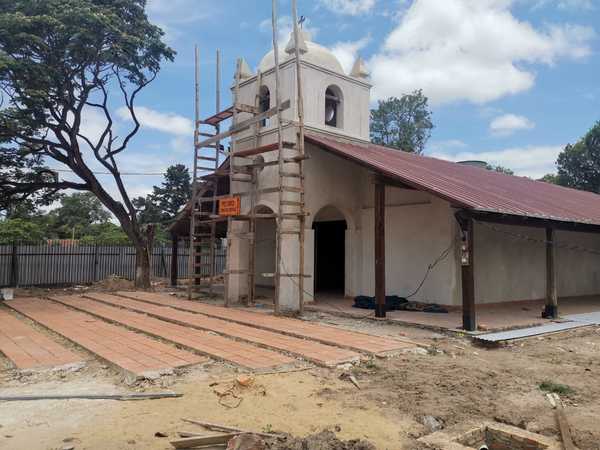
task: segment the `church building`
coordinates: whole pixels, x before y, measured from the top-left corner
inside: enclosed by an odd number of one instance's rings
[[[495,303],[546,299],[546,314],[556,317],[558,300],[600,294],[600,196],[525,178],[495,172],[469,162],[455,163],[370,144],[369,122],[371,105],[369,72],[359,57],[348,74],[331,51],[312,41],[307,32],[301,32],[299,41],[306,159],[303,163],[304,267],[299,267],[298,219],[282,220],[280,273],[305,275],[301,294],[306,305],[335,295],[351,304],[355,296],[396,295],[417,302],[463,308],[464,328],[476,328],[476,305]],[[279,207],[279,192],[270,192],[267,188],[278,185],[279,167],[274,162],[277,151],[252,155],[245,158],[236,157],[234,165],[255,164],[257,178],[254,186],[240,178],[224,184],[229,194],[257,189],[253,202],[248,194],[241,197],[241,213],[248,215],[252,210],[263,217],[256,221],[254,254],[250,256],[247,221],[232,221],[227,233],[227,294],[230,304],[242,303],[248,294],[248,263],[254,258],[256,288],[273,288],[276,269],[276,215]],[[261,112],[276,106],[275,52],[265,54],[255,72],[244,62],[238,65],[239,103],[253,105],[258,94]],[[293,37],[285,48],[280,48],[280,102],[291,102],[281,113],[283,141],[295,141],[298,132],[297,79]],[[252,127],[232,137],[232,146],[237,152],[278,143],[278,117],[272,116],[261,121],[258,131]],[[282,313],[298,312],[301,300],[298,280],[291,276],[283,279],[277,294]],[[284,192],[285,213],[292,214],[301,194],[292,190]],[[238,123],[253,116],[242,111],[237,118]],[[290,187],[301,185],[297,177]],[[228,161],[222,167],[226,177]]]

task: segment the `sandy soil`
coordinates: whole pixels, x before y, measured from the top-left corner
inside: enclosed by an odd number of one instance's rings
[[[538,385],[545,380],[569,385],[574,392],[564,397],[566,410],[579,449],[600,449],[600,328],[588,328],[550,337],[533,339],[502,348],[488,349],[475,346],[467,339],[445,336],[414,328],[316,315],[310,318],[348,328],[417,340],[431,345],[430,349],[385,359],[375,359],[360,366],[343,369],[312,369],[290,373],[257,375],[251,387],[240,387],[234,379],[240,374],[233,369],[217,363],[191,369],[168,378],[134,387],[127,386],[113,370],[92,360],[79,371],[21,374],[7,368],[6,361],[0,359],[0,395],[43,393],[108,393],[138,391],[172,391],[184,394],[182,398],[147,401],[125,402],[80,400],[0,403],[0,449],[59,449],[72,444],[78,449],[169,449],[168,439],[180,431],[201,431],[199,427],[180,421],[185,417],[261,431],[280,431],[303,437],[329,428],[341,439],[363,439],[371,442],[379,449],[419,449],[416,439],[429,432],[421,423],[423,416],[434,415],[445,427],[496,420],[553,437],[557,437],[557,428],[552,411]],[[359,382],[361,390],[339,376],[345,370],[350,370]],[[238,398],[218,396],[233,386]],[[166,433],[168,438],[153,436],[158,431]]]

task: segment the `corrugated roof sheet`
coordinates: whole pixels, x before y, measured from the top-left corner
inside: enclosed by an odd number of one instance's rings
[[[365,144],[339,140],[319,133],[306,132],[306,140],[324,149],[356,162],[420,190],[424,190],[444,199],[459,207],[480,211],[554,220],[558,221],[600,225],[600,195],[559,186],[522,177],[508,175],[476,167],[409,153],[373,144]]]

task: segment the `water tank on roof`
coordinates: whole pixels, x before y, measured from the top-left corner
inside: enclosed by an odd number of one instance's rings
[[[487,169],[488,165],[486,161],[474,160],[467,160],[463,161],[458,161],[459,164],[482,168]]]

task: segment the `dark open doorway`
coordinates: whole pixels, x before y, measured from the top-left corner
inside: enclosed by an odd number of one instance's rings
[[[332,221],[316,222],[312,224],[315,231],[315,266],[314,270],[315,276],[315,293],[319,292],[344,293],[345,271],[345,231],[347,227],[345,219]]]

